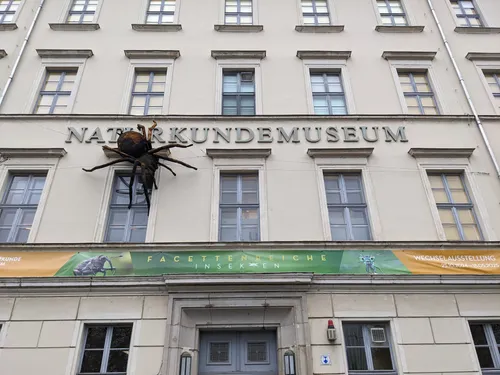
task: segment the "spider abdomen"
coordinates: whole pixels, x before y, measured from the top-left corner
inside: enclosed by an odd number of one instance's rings
[[[143,155],[148,151],[150,147],[148,142],[143,135],[138,132],[134,131],[127,131],[120,135],[117,140],[118,149],[123,152],[133,157],[138,158]]]

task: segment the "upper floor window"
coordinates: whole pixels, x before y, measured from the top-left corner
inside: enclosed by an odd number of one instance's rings
[[[130,344],[132,332],[132,324],[110,326],[100,325],[86,325],[84,333],[85,337],[82,358],[77,375],[92,374],[108,374],[125,375],[127,372],[127,367],[130,349]]]
[[[229,242],[230,241],[260,241],[259,191],[259,181],[257,173],[234,174],[228,174],[220,175],[219,232],[219,241]]]
[[[483,26],[480,16],[477,10],[476,10],[474,2],[471,0],[451,0],[452,7],[459,22],[460,26],[471,27],[478,27]]]
[[[95,15],[97,8],[98,0],[73,0],[68,16],[67,21],[69,23],[90,23],[94,22]]]
[[[439,113],[435,97],[426,72],[411,72],[399,71],[398,74],[401,86],[407,106],[409,114],[422,114],[431,115]]]
[[[429,179],[433,194],[439,213],[440,218],[446,235],[446,240],[463,240],[475,241],[482,240],[482,236],[478,226],[473,204],[465,185],[463,174],[440,173],[442,174],[429,174]]]
[[[34,110],[34,113],[39,114],[57,114],[66,113],[67,110],[77,74],[77,69],[55,70],[47,69],[44,82],[40,91],[39,98]]]
[[[241,71],[223,70],[223,87],[222,110],[222,115],[255,115],[255,88],[254,71]]]
[[[328,7],[327,0],[301,0],[301,5],[303,20],[304,25],[330,25],[330,19]]]
[[[491,91],[493,95],[496,100],[496,104],[499,109],[500,107],[500,72],[485,72],[484,74],[487,82]]]
[[[148,219],[148,209],[142,183],[142,179],[140,175],[135,176],[132,187],[132,205],[130,209],[128,208],[129,202],[129,185],[131,181],[131,177],[125,175],[117,174],[114,179],[106,231],[105,242],[131,242],[140,243],[145,241]]]
[[[476,351],[483,374],[488,373],[484,370],[500,370],[500,323],[480,323],[470,322],[469,324]],[[499,373],[495,371],[494,374]]]
[[[0,243],[11,242],[19,242],[23,243],[27,241],[46,179],[45,175],[35,174],[15,174],[10,176],[6,190],[0,205]]]
[[[311,71],[310,76],[313,99],[314,113],[318,115],[342,115],[347,114],[347,110],[344,90],[340,73],[312,72]]]
[[[360,323],[343,323],[343,328],[349,373],[373,373],[396,374],[395,362],[391,342],[389,325],[384,323],[374,323],[370,324]]]
[[[14,16],[20,5],[21,0],[0,0],[0,23],[10,23],[14,22]]]
[[[249,25],[253,24],[253,7],[252,0],[225,0],[225,24]]]
[[[174,19],[176,4],[176,0],[150,0],[146,16],[146,23],[151,24],[163,24],[174,23]]]
[[[137,70],[135,74],[134,84],[132,90],[130,108],[129,113],[132,115],[157,115],[162,113],[165,89],[166,81],[166,70],[152,71],[147,71]]]
[[[324,178],[328,209],[332,240],[334,241],[357,240],[370,240],[371,236],[367,212],[367,206],[363,190],[362,182],[360,174],[325,174]]]
[[[408,25],[407,20],[401,1],[397,0],[377,0],[377,5],[382,21],[383,25],[401,26]]]

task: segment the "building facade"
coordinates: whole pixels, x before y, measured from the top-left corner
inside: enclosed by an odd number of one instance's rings
[[[500,6],[497,0],[257,0],[39,0],[0,0],[0,375],[48,374],[195,375],[428,374],[500,374]],[[153,150],[133,157],[113,151],[122,132],[137,129],[138,123],[151,130]],[[166,166],[153,165],[156,187],[148,182],[143,154]]]

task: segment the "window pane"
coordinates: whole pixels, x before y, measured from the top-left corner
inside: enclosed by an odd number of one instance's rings
[[[444,225],[443,223],[444,232],[445,230],[446,239],[449,240],[453,241],[457,241],[461,240],[459,232],[456,226],[457,225]]]
[[[477,241],[482,240],[480,233],[477,226],[475,225],[464,225],[463,224],[462,229],[464,233],[464,240],[471,241]]]
[[[346,348],[348,365],[349,370],[368,370],[365,349],[363,348]]]
[[[19,243],[23,243],[27,242],[30,230],[30,228],[23,227],[19,227],[18,230],[17,234],[14,240],[14,241]]]
[[[436,203],[448,203],[449,201],[448,197],[446,193],[445,189],[432,189],[432,190]]]
[[[103,326],[97,326],[93,327],[88,327],[87,334],[85,349],[92,349],[96,348],[100,349],[104,348],[106,334],[107,328]]]
[[[108,366],[107,371],[111,373],[112,372],[121,372],[125,373],[127,369],[128,355],[128,350],[111,350],[109,355]]]
[[[1,211],[0,216],[0,227],[11,226],[13,225],[14,219],[16,215],[17,209],[5,209]]]
[[[475,345],[488,345],[487,340],[485,335],[484,328],[483,324],[470,324],[470,328],[473,339]]]
[[[345,340],[345,344],[347,347],[352,346],[364,346],[362,329],[362,325],[360,324],[344,324],[343,327]]]
[[[259,241],[259,239],[258,226],[243,226],[242,229],[242,236],[241,241]]]
[[[350,211],[350,217],[352,225],[367,225],[366,209],[362,208],[352,208],[348,210]]]
[[[442,224],[450,224],[454,225],[455,223],[455,221],[451,208],[439,208],[438,210]]]
[[[494,365],[490,350],[488,347],[476,347],[476,351],[480,365],[481,368],[492,368],[495,366]]]
[[[371,348],[372,354],[373,366],[375,370],[392,370],[393,368],[390,351],[391,350],[387,347],[383,348]]]
[[[100,373],[101,364],[103,355],[103,350],[98,350],[96,351],[85,351],[83,357],[82,364],[80,372],[85,373]]]
[[[330,208],[329,211],[329,215],[330,225],[344,225],[346,224],[344,214],[344,209],[342,208]]]
[[[117,326],[113,328],[112,340],[111,343],[111,348],[128,348],[130,344],[131,335],[132,331],[132,327],[128,326]]]
[[[352,240],[362,241],[365,240],[370,240],[371,238],[368,226],[356,226],[352,228],[353,237]]]
[[[331,232],[332,240],[335,241],[345,241],[349,239],[349,236],[347,230],[347,226],[340,226],[334,225],[336,226],[331,226]]]
[[[224,226],[236,226],[237,224],[237,215],[238,209],[236,208],[223,208],[225,209],[221,209],[220,225]]]
[[[221,228],[220,237],[219,241],[228,242],[233,242],[238,240],[237,237],[237,228],[232,226],[226,226]]]

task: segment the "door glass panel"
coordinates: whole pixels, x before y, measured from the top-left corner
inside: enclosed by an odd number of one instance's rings
[[[209,345],[209,363],[229,363],[229,358],[230,342],[211,342]]]

